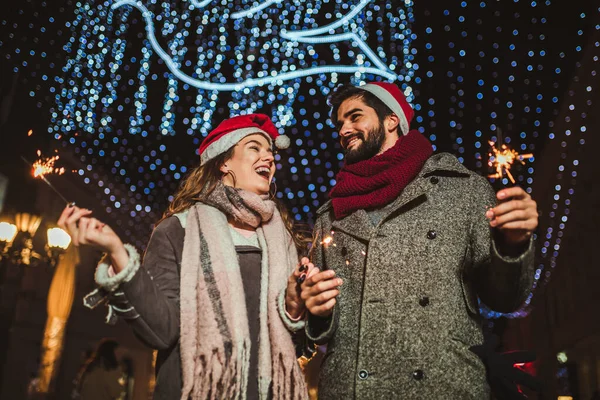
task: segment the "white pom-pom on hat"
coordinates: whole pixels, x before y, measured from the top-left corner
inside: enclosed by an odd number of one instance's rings
[[[279,135],[275,140],[275,146],[279,149],[284,150],[282,149],[287,149],[290,145],[292,140],[288,137],[290,136],[283,135]]]

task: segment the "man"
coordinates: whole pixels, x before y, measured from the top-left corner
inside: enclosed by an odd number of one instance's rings
[[[306,333],[309,338],[319,344],[328,343],[320,374],[319,399],[489,399],[485,365],[469,348],[483,343],[478,299],[496,311],[509,312],[517,309],[529,294],[533,273],[532,233],[537,226],[536,202],[519,187],[506,188],[495,194],[486,179],[467,169],[452,155],[445,153],[432,155],[432,146],[418,131],[408,129],[414,113],[398,86],[388,83],[371,83],[360,87],[342,86],[331,96],[332,118],[337,125],[346,160],[329,201],[319,209],[315,230],[320,245],[314,250],[313,265],[299,268],[307,275],[300,278],[300,295],[309,312]]]

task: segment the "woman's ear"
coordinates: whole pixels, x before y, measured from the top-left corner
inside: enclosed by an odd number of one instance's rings
[[[227,174],[229,171],[229,169],[226,164],[224,164],[220,167],[220,170],[223,174]]]

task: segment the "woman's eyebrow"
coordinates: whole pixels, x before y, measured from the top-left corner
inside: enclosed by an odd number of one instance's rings
[[[246,142],[245,146],[251,143],[259,145],[261,147],[266,147],[268,151],[273,152],[272,148],[270,146],[266,146],[262,143],[261,143],[258,141],[253,139]]]

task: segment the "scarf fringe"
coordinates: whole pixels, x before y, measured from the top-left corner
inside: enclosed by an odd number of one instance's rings
[[[273,399],[284,400],[305,400],[307,397],[307,388],[305,378],[295,359],[291,362],[285,363],[283,354],[279,353],[274,359],[273,370]]]
[[[209,358],[202,356],[198,357],[194,373],[195,379],[190,398],[194,400],[201,400],[208,399],[212,400],[231,399],[244,399],[246,394],[247,386],[247,370],[249,365],[250,351],[250,345],[249,341],[245,341],[239,348],[237,352],[239,356],[231,356],[227,360],[224,349],[214,349]]]

